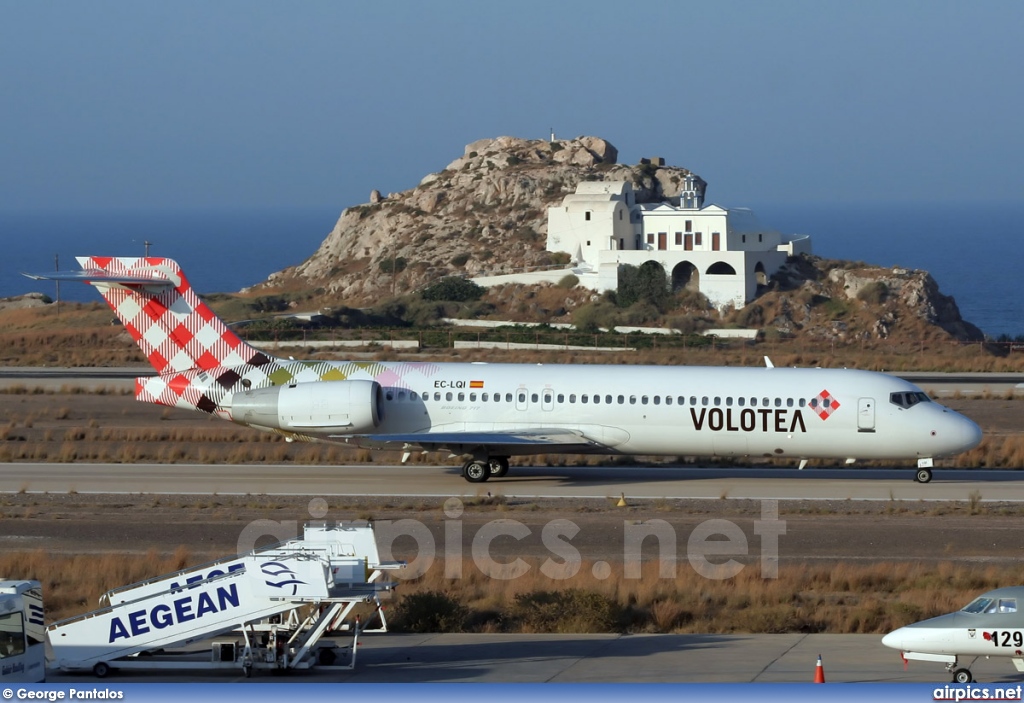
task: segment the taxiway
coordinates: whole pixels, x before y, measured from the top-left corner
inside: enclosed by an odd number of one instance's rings
[[[0,463],[0,493],[58,493],[367,496],[479,496],[487,494],[528,498],[603,498],[623,494],[632,498],[771,499],[787,500],[976,501],[1024,502],[1024,471],[935,469],[935,479],[927,485],[913,482],[914,469],[842,468],[767,468],[649,467],[631,464],[609,467],[513,467],[508,477],[474,485],[462,479],[456,466],[374,464],[327,466],[252,464],[227,465],[217,464],[17,463]]]

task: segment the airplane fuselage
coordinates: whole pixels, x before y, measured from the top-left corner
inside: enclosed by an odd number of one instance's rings
[[[276,424],[262,425],[341,440],[348,434],[373,436],[442,433],[496,433],[548,427],[578,433],[595,443],[591,452],[625,454],[877,459],[913,459],[954,454],[981,437],[976,424],[933,402],[916,402],[909,407],[891,402],[892,394],[921,393],[913,384],[887,375],[861,371],[827,369],[488,364],[383,362],[367,363],[293,362],[292,379],[280,392],[277,411],[290,405],[284,395],[314,381],[376,381],[383,390],[378,422],[372,431],[333,423],[329,397],[320,401],[324,413],[309,412],[292,425],[280,412]],[[261,426],[259,418],[245,412],[244,392],[224,399],[221,405],[234,421]],[[544,448],[509,445],[507,454],[536,453]],[[298,409],[318,404],[316,399],[293,403]]]

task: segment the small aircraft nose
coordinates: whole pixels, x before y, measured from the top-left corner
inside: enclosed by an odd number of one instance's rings
[[[902,645],[906,628],[901,628],[889,633],[882,638],[882,644],[887,647],[903,651],[903,647]]]

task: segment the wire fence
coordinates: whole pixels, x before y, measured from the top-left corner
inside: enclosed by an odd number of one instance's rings
[[[953,349],[974,350],[989,355],[1006,356],[1024,353],[1024,341],[991,341],[973,342],[941,341],[925,338],[914,340],[857,339],[760,336],[755,340],[695,334],[660,334],[570,331],[541,328],[511,327],[466,330],[456,328],[438,327],[434,328],[373,328],[314,330],[304,329],[248,330],[245,336],[252,342],[272,342],[282,346],[293,342],[296,346],[317,342],[317,346],[346,346],[387,347],[409,343],[422,349],[453,349],[459,343],[486,346],[505,345],[509,347],[531,345],[541,348],[559,347],[590,348],[597,350],[669,350],[734,351],[744,349],[755,349],[762,353],[835,353],[841,350],[855,350],[894,354],[919,354]]]

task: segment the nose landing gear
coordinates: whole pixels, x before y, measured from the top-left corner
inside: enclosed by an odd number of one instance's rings
[[[932,475],[933,459],[929,457],[918,459],[917,466],[917,470],[915,476],[915,481],[922,484],[930,482],[932,479]]]

